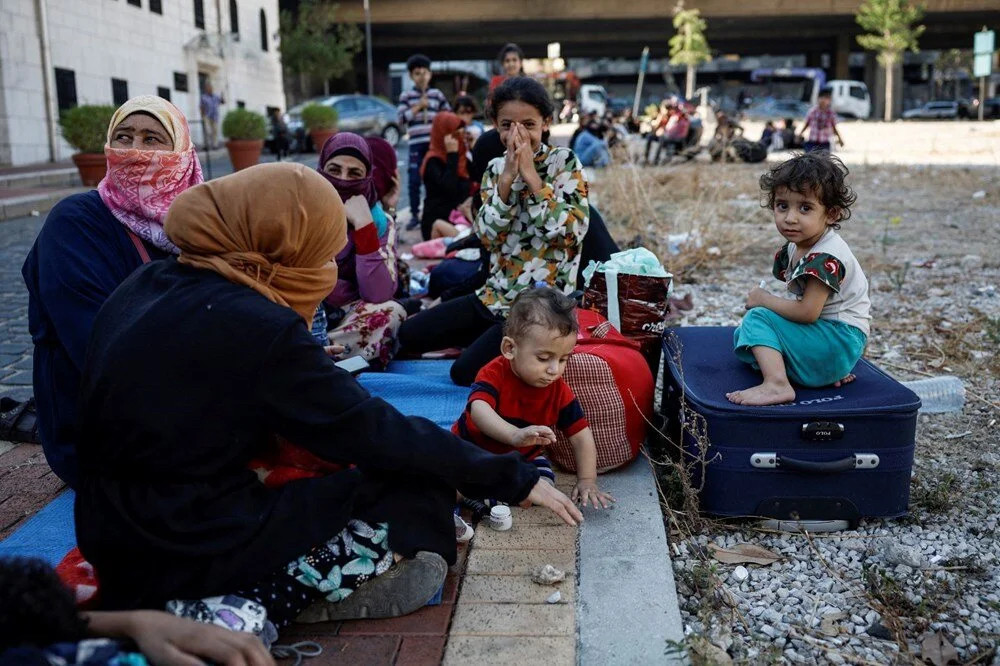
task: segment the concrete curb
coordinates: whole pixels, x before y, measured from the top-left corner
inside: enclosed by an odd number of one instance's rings
[[[611,493],[618,501],[612,511],[587,511],[579,536],[577,614],[578,641],[577,662],[582,666],[602,666],[610,664],[682,664],[690,662],[676,650],[684,635],[662,514],[652,469],[645,456],[641,456],[626,468],[600,476],[601,488]]]
[[[7,188],[40,187],[81,187],[81,181],[78,169],[73,167],[5,174],[0,175],[0,190]]]
[[[72,194],[88,191],[93,188],[85,188],[81,186],[73,187],[13,197],[0,197],[0,222],[28,216],[34,213],[43,214],[49,211],[64,198]],[[0,189],[0,194],[4,190]]]

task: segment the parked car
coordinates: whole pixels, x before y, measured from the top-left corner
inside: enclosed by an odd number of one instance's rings
[[[984,100],[983,117],[984,119],[995,119],[1000,118],[1000,97],[993,97]],[[978,104],[976,104],[974,109],[970,109],[971,116],[974,118],[978,118]]]
[[[903,112],[902,119],[956,119],[962,117],[968,117],[968,109],[961,102],[953,100],[936,100],[925,103],[923,106]]]
[[[396,107],[378,98],[365,95],[338,95],[334,96],[316,98],[290,108],[284,116],[290,134],[299,141],[299,146],[304,150],[314,150],[301,118],[301,111],[307,104],[318,103],[333,107],[338,113],[337,129],[363,135],[380,135],[395,147],[403,134],[398,124]]]

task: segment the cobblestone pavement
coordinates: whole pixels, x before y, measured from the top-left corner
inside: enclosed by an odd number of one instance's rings
[[[32,345],[28,329],[28,294],[21,275],[21,266],[43,222],[43,217],[27,217],[0,223],[0,396],[9,396],[19,400],[25,399],[32,394]]]

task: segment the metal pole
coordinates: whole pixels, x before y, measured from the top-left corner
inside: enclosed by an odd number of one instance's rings
[[[978,121],[984,121],[984,108],[986,104],[986,77],[980,77],[979,96]]]
[[[641,98],[641,94],[644,82],[645,72],[648,61],[649,48],[648,46],[643,49],[640,61],[639,75],[633,105],[633,119],[638,118],[639,107]]]
[[[365,23],[366,35],[366,48],[367,70],[367,89],[368,95],[373,95],[373,74],[372,51],[371,26],[370,4],[369,0],[364,0]]]

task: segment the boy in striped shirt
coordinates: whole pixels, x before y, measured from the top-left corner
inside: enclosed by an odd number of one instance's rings
[[[420,167],[429,146],[431,125],[437,112],[452,110],[444,94],[438,89],[429,87],[431,79],[431,60],[422,54],[415,54],[407,60],[408,72],[416,87],[401,93],[397,109],[400,125],[408,128],[409,138],[408,171],[408,182],[409,204],[412,216],[406,230],[414,229],[420,225],[420,192],[421,182]]]

